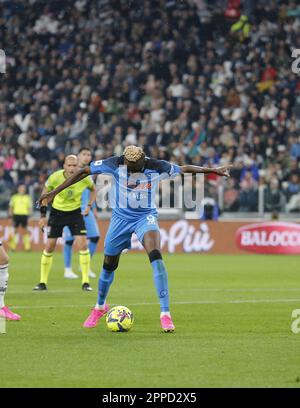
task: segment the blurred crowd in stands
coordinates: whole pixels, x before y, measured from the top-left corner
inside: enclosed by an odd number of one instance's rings
[[[10,194],[22,181],[36,197],[48,175],[62,166],[65,154],[76,154],[82,145],[92,147],[95,160],[121,154],[128,143],[143,146],[147,155],[181,164],[190,163],[197,165],[215,166],[233,162],[232,178],[226,181],[214,176],[207,176],[206,194],[218,201],[218,189],[223,186],[223,206],[225,211],[258,211],[258,188],[265,185],[264,198],[265,211],[300,211],[300,74],[292,71],[292,49],[300,49],[300,2],[270,0],[266,1],[142,0],[27,0],[0,0],[0,48],[6,52],[6,74],[1,74],[0,93],[0,209],[6,209]]]

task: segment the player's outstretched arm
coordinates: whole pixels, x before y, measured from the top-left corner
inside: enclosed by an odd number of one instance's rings
[[[192,165],[186,165],[180,166],[182,174],[185,173],[190,173],[194,174],[199,173],[213,173],[219,175],[219,176],[230,177],[230,168],[232,167],[232,163],[228,165],[213,168],[203,167]]]
[[[52,201],[53,201],[54,197],[61,192],[61,191],[74,184],[91,174],[90,167],[88,166],[84,168],[79,170],[73,175],[64,181],[63,183],[53,190],[47,193],[41,195],[37,202],[39,205],[43,205],[43,206],[47,205]]]

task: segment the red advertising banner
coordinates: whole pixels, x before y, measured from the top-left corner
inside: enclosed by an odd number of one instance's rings
[[[299,224],[284,222],[264,222],[266,223],[252,224],[244,226],[238,229],[236,233],[236,242],[239,248],[252,252],[267,254],[300,254],[300,226]]]
[[[287,222],[268,222],[256,223],[213,221],[187,220],[179,220],[177,221],[160,221],[161,239],[162,251],[170,253],[183,252],[188,253],[195,252],[200,253],[229,254],[255,253],[268,254],[300,254],[300,224]],[[42,250],[47,239],[46,232],[43,235],[38,226],[37,221],[31,220],[29,224],[31,235],[32,249],[38,251]],[[11,225],[10,221],[4,219],[0,221],[0,239],[6,244],[10,237]],[[101,233],[101,238],[99,249],[102,252],[104,239],[109,224],[109,220],[99,221],[99,226]],[[132,240],[132,250],[139,251],[143,249],[134,234]],[[58,239],[58,249],[63,247],[63,239]],[[21,250],[21,242],[19,246]]]

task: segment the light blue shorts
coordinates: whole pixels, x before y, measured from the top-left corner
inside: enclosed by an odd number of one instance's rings
[[[113,214],[110,223],[105,239],[104,248],[104,254],[113,256],[121,253],[123,249],[130,248],[131,246],[131,237],[134,232],[141,243],[143,243],[143,239],[146,232],[151,231],[159,231],[159,228],[156,216],[151,214],[141,216],[138,220],[132,221],[124,220],[117,216]]]

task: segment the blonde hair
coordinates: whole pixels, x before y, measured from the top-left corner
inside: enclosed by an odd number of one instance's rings
[[[140,147],[132,145],[128,146],[127,146],[124,151],[124,157],[130,162],[136,162],[145,156],[143,149]]]

